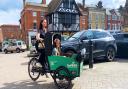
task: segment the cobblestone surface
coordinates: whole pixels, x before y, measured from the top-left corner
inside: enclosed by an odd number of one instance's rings
[[[128,89],[128,60],[118,60],[114,62],[106,62],[98,63],[94,64],[94,68],[89,70],[87,65],[85,66],[80,78],[78,78],[73,81],[74,84],[73,89]],[[29,60],[26,56],[28,52],[23,52],[25,53],[18,53],[8,54],[0,53],[0,89],[56,89],[56,86],[55,86],[52,78],[46,78],[45,76],[41,76],[38,81],[34,82],[29,78],[27,70],[27,65]]]
[[[87,65],[84,69],[84,71],[81,76],[78,83],[80,83],[77,85],[80,85],[80,89],[128,89],[128,61],[127,59],[125,60],[118,59],[114,62],[110,62],[98,63],[94,64],[94,69],[88,69]]]

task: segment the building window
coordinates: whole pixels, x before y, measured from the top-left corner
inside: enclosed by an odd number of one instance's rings
[[[112,30],[115,30],[115,24],[112,25]]]
[[[102,25],[102,29],[105,29],[105,25],[103,23]]]
[[[106,21],[105,20],[105,16],[103,14],[102,16],[102,22]]]
[[[64,0],[63,5],[64,3],[63,7],[64,5],[64,8],[69,8],[69,1],[68,0]]]
[[[98,22],[98,14],[96,14],[96,22]]]
[[[108,15],[108,20],[111,20],[111,15]]]
[[[120,30],[122,30],[122,26],[120,24]]]
[[[115,30],[117,30],[117,25],[115,23]]]
[[[91,29],[91,24],[89,24],[89,29]]]
[[[63,2],[60,7],[63,8]]]
[[[82,24],[85,24],[85,16],[83,16],[82,19]]]
[[[37,16],[37,12],[33,12],[33,16]]]
[[[117,28],[118,31],[119,29],[119,25],[117,23],[116,27],[117,25],[116,29]]]
[[[98,29],[98,24],[96,24],[96,29]]]
[[[74,3],[73,5],[73,0],[63,0],[63,4],[61,4],[61,8],[62,7],[70,9],[74,9],[73,8]]]
[[[110,30],[111,29],[110,24],[109,22],[108,24],[108,30]]]
[[[91,23],[91,15],[89,15],[89,23]]]
[[[35,21],[33,24],[33,29],[37,29],[37,23]]]
[[[117,20],[117,16],[116,15],[112,15],[112,20]]]
[[[44,17],[45,15],[45,13],[43,12],[41,12],[41,17]]]

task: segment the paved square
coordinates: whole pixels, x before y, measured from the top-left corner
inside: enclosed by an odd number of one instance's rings
[[[128,89],[128,59],[124,60],[119,59],[114,62],[107,62],[95,63],[94,65],[94,69],[88,69],[88,65],[84,66],[84,69],[82,75],[81,73],[81,77],[75,80],[74,83],[73,89]],[[23,52],[25,53],[16,53],[8,54],[0,53],[0,89],[56,89],[56,86],[55,86],[52,78],[46,78],[45,76],[41,76],[38,81],[34,82],[29,78],[27,70],[27,66],[29,59],[29,58],[25,56],[29,53],[27,52]]]

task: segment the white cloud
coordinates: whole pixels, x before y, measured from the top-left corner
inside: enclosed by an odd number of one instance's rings
[[[19,24],[20,14],[22,7],[23,3],[21,2],[24,0],[0,0],[0,25],[5,24]],[[125,6],[124,5],[126,1],[127,0],[100,0],[103,2],[103,6],[109,8],[117,8],[121,5]],[[99,0],[85,0],[86,4],[90,5],[91,4],[96,5]],[[25,0],[31,2],[35,2],[39,3],[42,1],[40,0]],[[46,0],[47,4],[52,0]],[[82,2],[82,0],[76,0],[76,2]]]
[[[20,14],[21,10],[19,9],[10,9],[12,10],[4,11],[0,11],[0,25],[5,24],[19,24]]]

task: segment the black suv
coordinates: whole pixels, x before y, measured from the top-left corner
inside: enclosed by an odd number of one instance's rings
[[[115,38],[117,46],[117,57],[123,57],[127,58],[128,56],[128,33],[116,33],[118,34],[113,34],[114,39]]]
[[[91,39],[93,42],[93,48],[94,58],[101,57],[101,56],[106,58],[108,62],[109,61],[113,61],[115,57],[116,51],[117,53],[117,48],[115,40],[112,35],[108,32],[107,31],[98,29],[99,30],[92,29],[88,29],[90,30],[85,30],[78,32],[72,36],[67,39],[66,41],[62,42],[61,47],[63,53],[78,53],[82,48],[86,48],[87,52],[87,58],[84,60],[87,61],[89,56],[88,57],[89,52],[88,54],[89,50],[89,44],[88,46],[89,37],[86,35],[88,35],[88,31],[90,31],[92,34],[92,39]]]

